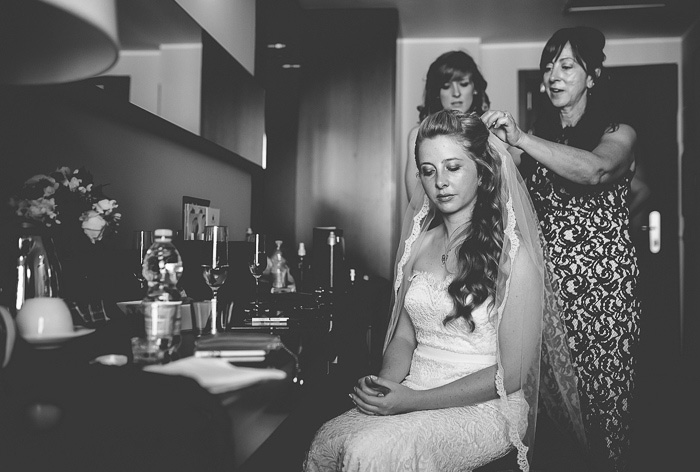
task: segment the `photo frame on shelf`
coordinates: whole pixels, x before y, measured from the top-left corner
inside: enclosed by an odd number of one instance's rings
[[[182,202],[183,208],[183,240],[198,240],[203,239],[204,233],[204,228],[207,224],[207,212],[210,202],[209,200],[187,196],[183,196]]]

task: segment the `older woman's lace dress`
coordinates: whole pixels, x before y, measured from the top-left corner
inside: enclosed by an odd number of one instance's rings
[[[308,454],[305,466],[306,471],[328,471],[332,470],[353,471],[469,471],[506,454],[512,446],[507,434],[506,421],[497,404],[499,399],[471,406],[421,411],[389,416],[368,416],[354,409],[329,421],[318,431]],[[418,344],[413,356],[410,372],[402,384],[416,390],[438,387],[496,363],[496,347],[497,333],[489,316],[488,302],[473,311],[475,330],[471,333],[462,317],[444,326],[443,321],[453,308],[453,302],[447,291],[451,279],[439,280],[429,273],[415,272],[411,278],[412,282],[405,299],[405,306],[414,325]],[[509,395],[509,404],[522,410],[521,417],[526,417],[527,405],[520,392]],[[522,433],[525,429],[524,423],[520,428]]]

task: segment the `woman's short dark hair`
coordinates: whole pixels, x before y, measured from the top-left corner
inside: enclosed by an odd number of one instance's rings
[[[567,144],[581,149],[592,150],[597,146],[604,132],[617,130],[619,123],[610,104],[609,85],[609,77],[603,65],[606,56],[603,50],[606,42],[605,37],[601,31],[591,27],[577,26],[578,27],[562,28],[555,32],[547,42],[542,52],[540,62],[540,72],[544,75],[547,65],[554,62],[559,56],[566,45],[570,45],[575,60],[593,80],[594,86],[588,90],[586,109],[575,129],[568,133]],[[536,135],[552,141],[561,140],[562,130],[558,111],[550,104],[545,109],[534,125],[534,131]]]
[[[440,97],[440,89],[444,84],[463,76],[469,76],[474,83],[475,93],[471,107],[468,112],[482,113],[488,110],[490,102],[486,93],[487,83],[474,60],[470,55],[463,51],[456,50],[444,53],[437,58],[430,66],[427,73],[424,91],[424,103],[418,107],[420,121],[429,115],[443,109]]]

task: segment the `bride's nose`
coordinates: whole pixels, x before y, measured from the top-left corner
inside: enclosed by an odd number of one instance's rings
[[[448,184],[447,178],[446,178],[445,174],[441,173],[439,173],[436,178],[435,183],[436,187],[439,189],[445,188]]]
[[[455,97],[459,97],[461,94],[461,92],[459,84],[456,82],[452,82],[451,85],[452,91],[452,95]]]

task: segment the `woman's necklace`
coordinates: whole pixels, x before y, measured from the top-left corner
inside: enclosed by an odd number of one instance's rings
[[[447,235],[447,229],[445,232],[446,237],[445,238],[445,245],[444,243],[445,250],[443,254],[441,256],[441,262],[443,266],[446,264],[449,254],[450,250],[450,246],[449,248],[448,245],[450,239]]]
[[[449,255],[452,250],[454,246],[451,244],[449,244],[452,238],[448,235],[447,228],[445,228],[445,241],[444,245],[445,249],[441,256],[441,262],[443,266],[446,265]],[[456,228],[455,229],[452,234],[453,235],[461,228],[463,228],[468,222]]]

